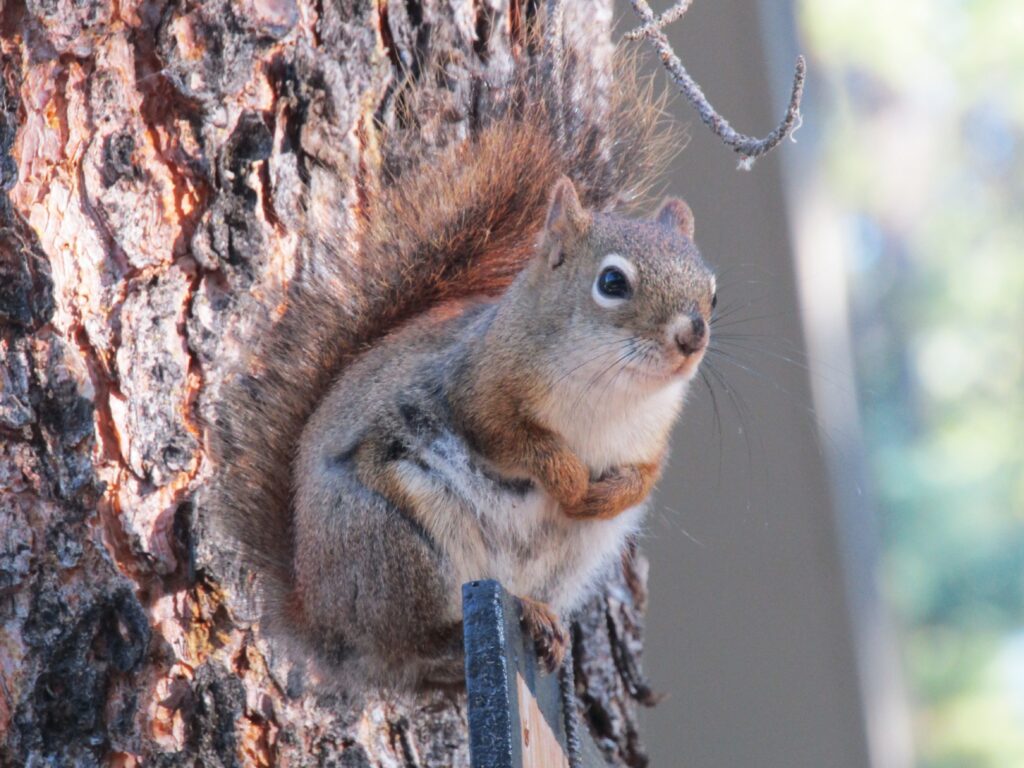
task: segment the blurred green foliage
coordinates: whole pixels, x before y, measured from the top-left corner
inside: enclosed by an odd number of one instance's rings
[[[904,663],[914,700],[917,749],[921,766],[1024,766],[1024,3],[1019,0],[799,0],[799,18],[819,91],[815,147],[820,172],[846,219],[854,342],[869,459],[882,517],[883,584],[901,628]]]

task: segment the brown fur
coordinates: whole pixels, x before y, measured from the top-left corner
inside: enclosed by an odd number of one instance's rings
[[[500,469],[508,473],[538,478],[541,483],[564,508],[575,508],[587,493],[590,476],[589,470],[559,435],[537,423],[529,413],[525,412],[529,383],[507,380],[502,388],[492,379],[493,385],[466,388],[467,397],[457,410],[456,418],[461,416],[460,431],[472,436],[475,446]]]
[[[212,431],[212,446],[219,473],[206,509],[238,542],[263,596],[269,626],[289,629],[312,620],[294,592],[293,463],[302,429],[340,371],[395,328],[433,308],[463,298],[500,294],[520,271],[535,245],[552,184],[563,174],[573,179],[586,206],[600,211],[634,201],[661,167],[670,142],[659,128],[661,107],[648,86],[638,84],[628,65],[617,75],[607,112],[553,111],[549,83],[535,70],[520,73],[507,109],[470,140],[451,147],[391,180],[371,170],[363,181],[368,197],[361,211],[361,238],[357,251],[329,228],[305,235],[325,257],[310,265],[290,286],[282,319],[252,336],[256,347],[239,376],[224,388],[218,421]],[[522,419],[523,429],[511,434],[513,445],[567,504],[583,498],[587,487],[586,467]],[[387,476],[367,478],[368,485],[393,490],[393,482]],[[583,107],[606,103],[600,94],[577,100]],[[382,146],[399,139],[383,135]]]
[[[561,665],[569,646],[569,637],[558,616],[545,604],[527,597],[518,598],[521,614],[521,622],[534,640],[537,651],[551,673]]]
[[[566,506],[563,512],[570,517],[584,519],[609,519],[642,502],[649,495],[661,474],[662,457],[656,461],[644,464],[621,466],[615,468],[590,484],[585,495],[577,504]]]

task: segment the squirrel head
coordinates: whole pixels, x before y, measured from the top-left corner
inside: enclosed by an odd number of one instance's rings
[[[694,218],[689,206],[680,199],[667,198],[651,220],[637,220],[585,210],[570,179],[562,177],[553,188],[535,269],[539,312],[555,311],[570,327],[559,330],[566,347],[562,352],[570,361],[584,354],[594,358],[593,365],[621,367],[628,379],[645,381],[655,386],[694,376],[709,342],[711,315],[716,302],[716,280],[694,243]]]

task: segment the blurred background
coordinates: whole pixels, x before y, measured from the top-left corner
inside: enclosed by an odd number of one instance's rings
[[[718,109],[742,132],[766,134],[784,111],[795,54],[803,51],[810,65],[803,126],[790,142],[745,173],[679,98],[672,108],[693,137],[670,173],[669,191],[686,197],[696,213],[698,245],[719,274],[719,312],[704,381],[697,381],[675,441],[673,463],[654,508],[645,546],[652,563],[647,670],[666,699],[646,717],[653,766],[882,767],[1024,766],[1024,33],[1024,4],[1018,0],[821,0],[718,2],[699,0],[669,31],[677,52]],[[628,4],[621,5],[620,31],[633,27]]]

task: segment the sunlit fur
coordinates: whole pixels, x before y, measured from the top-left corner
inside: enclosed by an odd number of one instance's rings
[[[457,684],[462,677],[458,585],[469,576],[498,575],[524,596],[538,595],[565,611],[576,605],[637,523],[640,513],[619,508],[621,494],[646,495],[663,458],[640,449],[656,447],[654,422],[672,421],[668,409],[628,441],[648,459],[616,493],[590,497],[602,469],[617,458],[609,434],[577,435],[566,404],[543,415],[558,399],[557,362],[586,348],[610,323],[606,317],[595,328],[557,295],[545,295],[547,330],[505,347],[489,330],[525,331],[499,320],[549,265],[547,244],[537,247],[552,186],[567,173],[588,209],[601,211],[632,200],[660,167],[659,104],[627,77],[616,77],[610,105],[602,94],[585,95],[569,115],[552,112],[544,79],[528,72],[509,90],[514,110],[494,116],[473,139],[441,151],[394,178],[371,166],[361,178],[358,227],[336,231],[349,215],[328,216],[307,234],[308,267],[282,299],[284,318],[255,335],[246,373],[225,384],[212,453],[221,469],[205,510],[234,536],[264,598],[264,626],[288,641],[338,686]],[[665,379],[652,348],[639,348],[629,361],[636,382]],[[566,401],[574,391],[588,400],[619,385],[599,375],[589,390],[578,376],[562,390]],[[537,418],[563,422],[572,446],[550,429],[516,417],[517,402]],[[578,257],[551,271],[549,282],[563,282],[580,267]],[[581,519],[591,502],[601,502],[600,519]],[[517,464],[546,468],[544,483]],[[612,421],[626,411],[608,394]],[[313,200],[310,209],[331,212],[331,200]],[[529,301],[511,314],[535,313]],[[502,369],[503,379],[475,374]],[[677,243],[676,258],[692,251]]]
[[[411,669],[422,683],[456,682],[461,672],[452,644],[460,616],[462,582],[495,577],[514,593],[548,605],[563,617],[579,605],[642,521],[641,498],[594,519],[575,519],[568,514],[564,473],[579,461],[592,481],[628,465],[659,468],[688,382],[703,352],[684,356],[667,331],[681,318],[709,317],[714,279],[689,238],[666,224],[584,212],[567,181],[559,188],[569,206],[555,211],[532,259],[501,298],[441,307],[406,326],[356,360],[336,382],[305,428],[296,469],[295,524],[297,594],[319,633],[345,649],[351,659],[370,668]],[[590,289],[609,252],[628,258],[634,283],[629,299],[611,309],[594,303]],[[420,630],[414,638],[396,637],[393,610],[414,614]],[[559,447],[554,466],[531,463],[540,441],[555,439]],[[402,585],[383,613],[374,592],[394,590],[396,578]],[[391,565],[385,553],[393,549],[402,553],[400,567]],[[368,548],[380,548],[381,558],[352,557]]]

